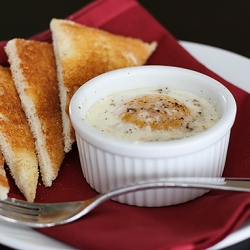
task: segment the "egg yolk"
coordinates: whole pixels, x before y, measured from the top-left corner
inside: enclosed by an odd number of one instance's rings
[[[141,128],[149,127],[153,130],[168,130],[172,128],[177,128],[182,126],[185,118],[190,115],[190,110],[186,106],[175,99],[166,95],[153,94],[155,95],[143,95],[135,98],[125,103],[126,107],[125,112],[121,113],[120,116],[123,122],[132,124],[136,125]]]

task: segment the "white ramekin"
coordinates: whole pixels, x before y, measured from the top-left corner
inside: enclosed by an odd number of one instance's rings
[[[92,79],[77,90],[70,103],[70,117],[75,130],[78,149],[83,173],[85,178],[92,188],[101,193],[120,186],[143,180],[171,177],[221,177],[224,168],[231,128],[234,122],[236,114],[236,103],[230,91],[217,81],[207,76],[194,71],[175,67],[163,66],[139,66],[120,69],[103,74]],[[96,130],[83,120],[89,109],[97,100],[118,90],[141,88],[145,87],[164,88],[175,88],[192,92],[208,100],[215,105],[221,119],[212,127],[206,131],[188,138],[164,142],[134,142],[116,138]],[[199,189],[190,189],[170,188],[168,189],[156,189],[137,192],[119,196],[115,199],[122,203],[139,206],[155,207],[179,204],[201,196],[208,191]]]

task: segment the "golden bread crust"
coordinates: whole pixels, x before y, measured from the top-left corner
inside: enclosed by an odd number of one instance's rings
[[[21,105],[19,97],[17,93],[12,79],[10,69],[0,66],[0,146],[6,162],[10,169],[10,171],[17,185],[28,201],[33,201],[35,197],[38,177],[38,166],[33,137]]]
[[[31,152],[34,151],[34,142],[33,137],[28,124],[26,117],[24,113],[17,93],[12,79],[10,71],[8,68],[4,68],[0,66],[0,119],[0,130],[4,135],[4,136],[9,143],[14,151],[22,151],[26,150]]]

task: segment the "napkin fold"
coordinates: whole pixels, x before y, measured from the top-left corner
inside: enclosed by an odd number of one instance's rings
[[[205,249],[220,241],[239,227],[250,214],[250,196],[246,193],[211,191],[209,193],[193,201],[178,205],[158,208],[148,208],[136,207],[109,201],[103,204],[84,217],[73,223],[52,228],[41,229],[37,230],[44,234],[65,242],[78,249],[120,249],[142,249],[146,250],[181,249]],[[250,103],[249,94],[225,80],[204,66],[186,51],[170,33],[145,9],[135,0],[118,1],[114,0],[96,0],[67,18],[71,20],[83,24],[104,29],[113,33],[140,38],[145,41],[150,42],[157,39],[159,46],[147,64],[156,65],[168,65],[186,68],[203,73],[216,79],[226,86],[233,94],[237,102],[238,110],[235,123],[232,130],[224,176],[229,177],[250,177],[250,133],[246,134],[250,119]],[[41,202],[74,201],[89,198],[97,194],[85,181],[82,174],[76,145],[74,145],[73,150],[68,154],[62,166],[58,177],[50,188],[45,188],[41,181],[38,187],[36,201]],[[31,39],[51,42],[50,30],[31,37]],[[18,198],[22,197],[10,176],[9,177],[11,187],[10,196]],[[6,64],[6,56],[3,49],[4,41],[0,45],[0,64]]]

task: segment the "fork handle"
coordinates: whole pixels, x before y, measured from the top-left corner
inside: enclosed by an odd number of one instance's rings
[[[143,181],[136,183],[128,185],[112,190],[99,196],[103,196],[103,199],[107,200],[116,196],[130,192],[148,189],[169,187],[176,188],[194,188],[211,189],[231,191],[250,192],[250,178],[234,178],[212,177],[185,177],[181,178],[177,177],[175,178],[158,179],[149,181]]]
[[[175,178],[159,179],[148,181],[143,181],[136,183],[127,185],[98,195],[89,200],[89,205],[78,214],[70,219],[68,222],[75,220],[86,214],[100,204],[104,202],[117,196],[131,192],[148,189],[161,188],[167,188],[165,187],[174,188],[191,188],[212,189],[232,191],[250,192],[250,179],[244,178],[223,178],[217,177],[213,178],[201,177],[192,177],[188,178]]]

